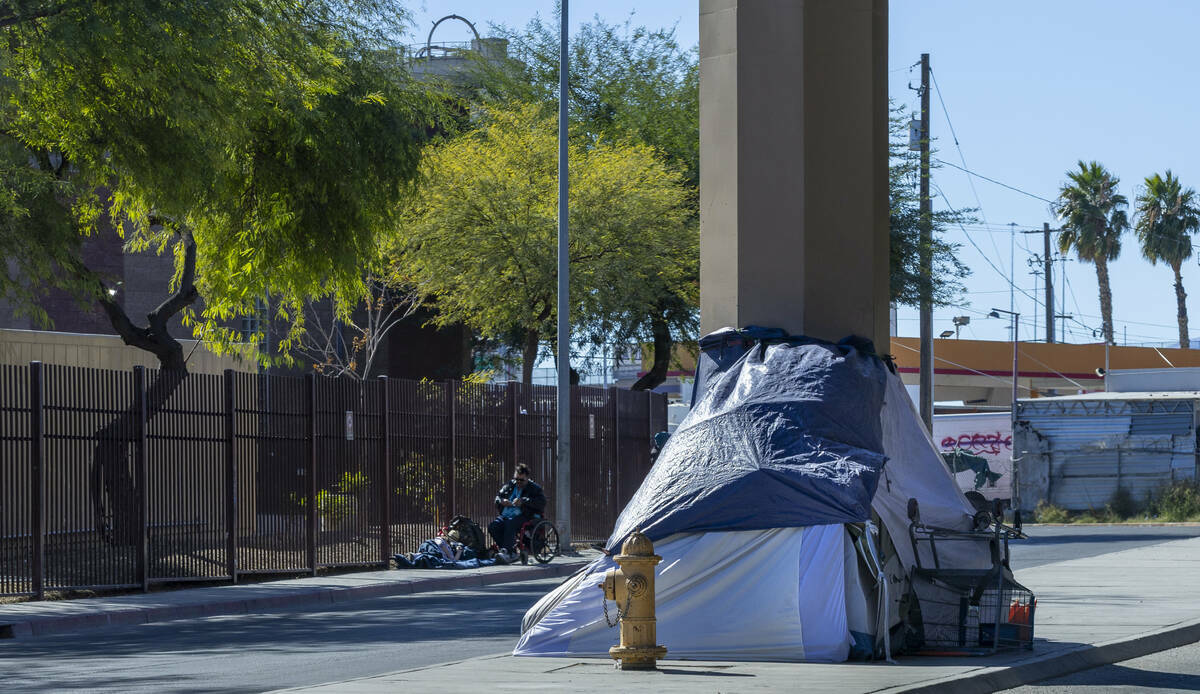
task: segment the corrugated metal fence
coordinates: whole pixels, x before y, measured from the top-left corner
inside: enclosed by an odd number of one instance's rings
[[[1032,508],[1040,499],[1069,510],[1100,510],[1111,501],[1119,488],[1128,492],[1136,502],[1144,502],[1152,492],[1174,481],[1197,477],[1196,401],[1187,398],[1125,399],[1116,394],[1106,399],[1038,399],[1019,401],[1013,447],[1018,461],[1022,505]]]
[[[0,595],[43,595],[46,591],[79,588],[146,588],[155,582],[227,579],[251,573],[316,572],[321,568],[384,565],[393,553],[413,550],[455,514],[468,515],[484,526],[495,513],[493,496],[517,462],[525,462],[550,496],[555,488],[555,388],[382,379],[367,382],[227,372],[223,375],[186,375],[142,369],[115,371],[33,364],[0,367]],[[649,468],[652,433],[666,429],[665,395],[575,386],[572,390],[572,525],[576,541],[603,540]]]

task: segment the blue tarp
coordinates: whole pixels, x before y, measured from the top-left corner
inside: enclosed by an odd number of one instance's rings
[[[642,485],[621,514],[606,547],[614,551],[636,527],[655,540],[683,531],[746,530],[867,521],[880,472],[885,462],[880,418],[887,371],[868,341],[850,339],[837,344],[787,335],[780,330],[750,327],[740,331],[726,329],[703,338],[691,410],[661,452]]]

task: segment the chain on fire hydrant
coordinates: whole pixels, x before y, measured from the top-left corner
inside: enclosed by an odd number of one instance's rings
[[[663,559],[654,553],[653,544],[647,536],[636,529],[622,545],[621,553],[614,558],[620,568],[608,571],[599,587],[604,591],[604,598],[617,603],[617,622],[609,621],[609,627],[620,624],[620,644],[610,648],[610,656],[617,661],[617,668],[624,670],[656,670],[656,660],[664,658],[667,652],[666,647],[656,644],[655,589],[654,566]],[[608,621],[607,605],[605,601],[605,616]]]

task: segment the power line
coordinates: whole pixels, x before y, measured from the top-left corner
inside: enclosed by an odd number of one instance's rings
[[[1034,357],[1023,350],[1019,350],[1019,354],[1033,361],[1056,374],[1079,388],[1085,387],[1074,380],[1068,377],[1064,374]]]
[[[935,92],[936,91],[954,143],[964,170],[966,170],[967,166],[964,154],[944,101],[943,95],[937,82],[935,73],[931,67],[930,74]],[[987,224],[986,215],[983,211],[983,207],[972,179],[968,177],[968,181],[972,191],[982,218],[984,223]]]
[[[943,164],[962,171],[972,176],[980,178],[984,180],[1000,186],[1052,205],[1056,204],[1055,201],[1051,200],[1009,185],[967,169],[942,160],[939,158],[934,158],[938,163]]]
[[[992,374],[988,374],[958,363],[940,357],[935,354],[933,359],[950,365],[1002,383],[1008,384],[1010,381],[1003,379]],[[914,352],[920,352],[920,350],[898,342],[891,343]],[[1023,388],[1028,391],[1031,390],[1028,386],[1018,385],[1018,387]]]
[[[975,172],[969,169],[959,140],[934,71],[930,68],[929,73],[941,107],[962,165],[958,166],[935,157],[937,162],[959,170],[968,175],[968,181],[982,219],[982,224],[971,225],[982,229],[987,233],[1006,233],[1004,229],[988,223],[974,181],[975,176],[1000,186],[1054,206],[1056,202]],[[972,246],[976,249],[992,269],[1005,278],[1010,287],[1010,293],[1015,290],[1033,301],[1035,307],[1044,306],[1037,297],[1018,287],[1015,281],[1015,266],[1008,269],[1007,273],[1000,269],[979,246],[967,231],[966,225],[960,222],[958,226]],[[1069,289],[1077,311],[1081,314],[1079,304],[1072,287],[1064,272],[1064,280]],[[1189,239],[1172,239],[1181,246],[1185,243],[1194,250],[1194,246]],[[989,235],[989,240],[994,248],[997,258],[1003,258],[996,246],[994,237]],[[937,191],[947,205],[953,210],[944,192],[938,186]],[[1023,239],[1022,246],[1027,255],[1031,255],[1027,242]],[[1145,232],[1139,236],[1166,236],[1153,232]],[[1169,328],[1169,326],[1146,324],[1155,327]],[[919,63],[905,68],[910,71]],[[1012,233],[1011,223],[1007,232]],[[1033,330],[1038,327],[1034,320]]]
[[[1022,288],[1016,286],[1012,278],[999,269],[973,239],[970,234],[962,224],[957,224],[964,235],[971,244],[980,254],[988,265],[1009,283],[1014,289],[1035,302],[1039,301],[1037,297],[1030,294]],[[939,195],[943,200],[952,212],[955,208],[949,202],[943,191],[939,187],[937,191]]]
[[[933,87],[936,92],[955,146],[961,161],[963,170],[968,169],[964,153],[954,128],[940,88],[937,83],[934,71],[930,68],[930,75]],[[987,225],[986,213],[984,212],[982,203],[972,178],[968,175],[968,182],[974,197],[981,218],[984,224]],[[993,237],[988,236],[989,241],[1002,265],[1003,263],[1002,256]],[[1015,268],[1008,268],[1009,275],[1015,274]]]
[[[937,93],[940,104],[962,165],[962,170],[968,169],[964,153],[945,104],[943,95],[938,84],[933,70],[931,68],[930,73],[934,88]],[[972,177],[968,175],[968,183],[974,197],[983,225],[989,226],[983,206]],[[989,235],[988,239],[993,248],[995,256],[1003,267],[1003,257],[998,248],[994,237]],[[1008,268],[1007,272],[1010,277],[1015,274],[1015,268]]]

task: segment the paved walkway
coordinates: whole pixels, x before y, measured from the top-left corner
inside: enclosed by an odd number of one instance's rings
[[[222,615],[232,615],[343,602],[355,600],[514,582],[569,575],[599,556],[599,551],[588,550],[576,556],[556,558],[549,564],[494,566],[471,570],[386,570],[258,583],[251,583],[74,600],[29,602],[0,605],[0,638],[26,638],[98,628]]]
[[[1200,537],[1030,568],[1017,573],[1018,579],[1038,595],[1035,650],[980,658],[901,658],[897,665],[849,663],[840,665],[666,661],[657,673],[614,672],[610,661],[589,659],[519,658],[497,655],[297,690],[338,694],[408,691],[479,692],[482,675],[489,691],[587,691],[602,690],[672,692],[750,691],[891,692],[990,692],[1191,643],[1200,640]],[[505,566],[466,571],[397,570],[68,601],[0,605],[0,637],[21,638],[92,628],[261,611],[567,575],[592,559],[595,553],[557,559],[548,566]]]
[[[991,692],[1200,641],[1200,537],[1030,568],[1017,573],[1018,579],[1038,595],[1034,651],[977,658],[901,658],[897,664],[808,664],[665,661],[658,673],[615,672],[610,661],[591,659],[527,658],[498,655],[291,691],[331,694],[378,694],[402,691],[479,692],[483,676],[488,691],[645,691],[663,694],[738,691],[895,692]]]

